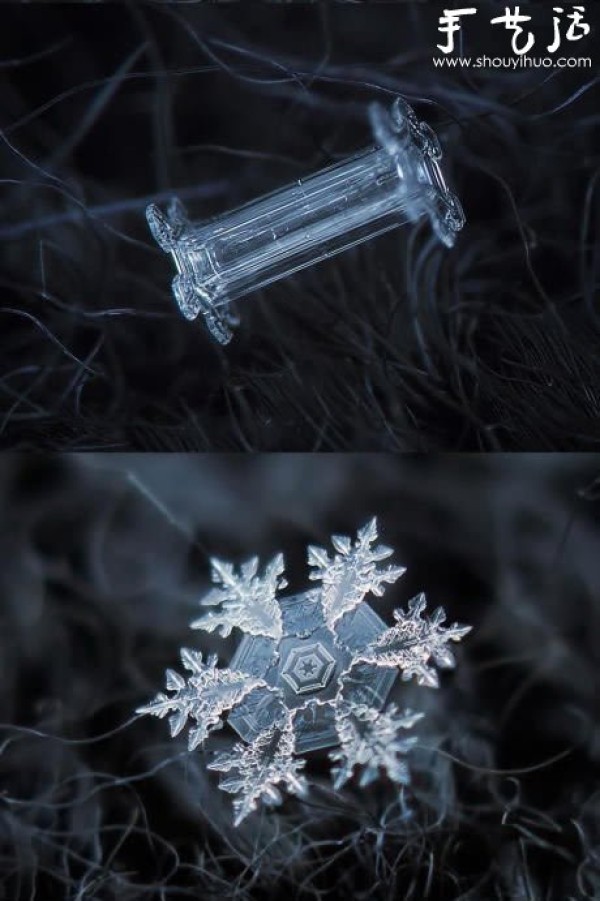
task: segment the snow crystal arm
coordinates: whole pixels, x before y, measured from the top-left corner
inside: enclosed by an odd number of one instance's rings
[[[197,724],[189,731],[189,745],[190,751],[203,743],[211,732],[222,727],[221,716],[254,690],[267,687],[262,680],[237,671],[216,668],[217,655],[210,655],[204,664],[202,653],[182,648],[181,655],[183,666],[192,673],[187,679],[171,669],[166,672],[166,687],[171,695],[160,692],[153,701],[138,708],[135,713],[152,715],[162,718],[169,715],[170,734],[174,737],[180,733],[190,719]]]
[[[251,745],[237,743],[232,750],[218,755],[207,767],[225,773],[237,772],[233,775],[220,781],[221,789],[237,796],[233,802],[236,826],[258,807],[260,800],[269,805],[280,805],[283,799],[278,785],[285,784],[289,792],[303,796],[307,791],[306,779],[301,773],[306,761],[294,758],[294,735],[291,716],[287,715],[284,725],[276,725],[261,733]]]
[[[394,550],[382,545],[372,547],[378,536],[376,519],[374,518],[358,531],[356,542],[345,536],[332,536],[332,542],[337,553],[331,559],[323,548],[310,546],[308,550],[308,563],[313,568],[309,575],[310,580],[322,582],[321,602],[325,619],[329,628],[333,628],[343,615],[355,609],[369,592],[379,598],[384,592],[384,585],[395,582],[405,572],[405,568],[400,566],[379,567],[380,562],[392,554]]]
[[[258,558],[254,557],[241,566],[237,575],[232,564],[216,560],[212,561],[212,581],[219,586],[209,592],[201,602],[201,606],[220,607],[191,623],[191,628],[204,630],[209,632],[216,631],[223,637],[227,637],[235,627],[249,634],[268,637],[278,640],[282,637],[282,619],[277,597],[277,592],[288,584],[281,576],[284,570],[284,559],[282,554],[277,554],[267,566],[262,577],[258,576]]]
[[[424,594],[420,594],[408,602],[408,613],[398,610],[394,611],[395,626],[388,629],[356,655],[352,664],[362,662],[384,667],[398,667],[402,672],[402,679],[406,681],[415,676],[419,684],[438,688],[439,682],[437,672],[430,663],[431,658],[439,667],[452,668],[455,664],[455,659],[448,645],[452,642],[459,642],[473,627],[455,623],[445,629],[441,627],[446,617],[443,608],[437,608],[430,618],[421,616],[426,607],[426,599]]]
[[[365,786],[378,778],[380,769],[385,771],[390,779],[400,785],[406,785],[410,782],[409,770],[403,758],[417,741],[415,737],[401,738],[397,735],[400,729],[410,729],[424,715],[407,710],[399,715],[396,706],[392,704],[383,712],[371,707],[341,702],[336,710],[336,725],[341,747],[329,754],[331,760],[337,763],[332,772],[334,787],[338,789],[352,778],[355,767],[364,767],[358,784]]]

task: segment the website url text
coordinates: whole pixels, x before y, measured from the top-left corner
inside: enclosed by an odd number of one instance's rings
[[[469,68],[478,69],[487,68],[515,70],[525,68],[547,69],[554,68],[592,68],[592,58],[566,57],[533,57],[529,56],[509,57],[491,57],[483,55],[475,58],[469,57],[433,57],[433,63],[435,68]]]

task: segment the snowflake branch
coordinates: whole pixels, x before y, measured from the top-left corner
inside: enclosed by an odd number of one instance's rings
[[[237,795],[233,803],[236,826],[255,810],[261,800],[268,805],[280,805],[283,799],[278,785],[285,784],[289,792],[303,796],[308,790],[306,779],[300,772],[305,765],[305,760],[297,760],[293,758],[295,742],[291,715],[287,715],[284,725],[276,725],[260,733],[251,745],[237,743],[232,750],[219,754],[207,767],[225,773],[238,772],[220,781],[220,789]]]
[[[201,629],[209,632],[216,631],[223,637],[228,637],[234,627],[249,634],[266,636],[277,640],[281,639],[283,630],[281,613],[277,598],[277,592],[287,586],[286,580],[280,577],[284,570],[284,559],[282,554],[277,554],[268,564],[262,577],[257,576],[259,558],[253,557],[242,565],[238,575],[231,563],[216,560],[212,560],[212,580],[218,587],[211,590],[200,602],[201,606],[221,607],[190,623],[192,629]]]
[[[328,626],[333,629],[342,616],[358,607],[368,592],[380,598],[384,592],[384,585],[393,583],[405,572],[405,568],[400,566],[379,567],[379,563],[391,555],[393,550],[383,545],[372,547],[378,536],[376,519],[374,518],[358,531],[356,540],[353,545],[351,538],[344,536],[332,536],[332,543],[337,553],[330,559],[325,549],[311,545],[308,550],[308,562],[313,568],[309,575],[310,580],[322,582],[321,601],[324,615]]]
[[[221,716],[231,709],[253,690],[267,687],[264,681],[242,672],[227,669],[217,670],[217,655],[210,655],[204,663],[202,653],[182,648],[181,659],[184,667],[193,674],[186,679],[174,670],[166,670],[166,688],[172,695],[161,692],[149,703],[138,708],[135,713],[152,715],[162,719],[170,713],[169,721],[171,736],[176,737],[191,719],[197,724],[189,732],[189,749],[192,750],[204,742],[210,733],[222,727]]]
[[[336,710],[336,725],[341,747],[329,754],[330,759],[338,764],[331,770],[336,790],[352,778],[355,767],[360,766],[364,768],[358,783],[364,787],[378,778],[380,769],[384,769],[390,779],[400,785],[407,785],[410,780],[409,770],[403,758],[418,740],[414,737],[398,738],[399,729],[410,729],[424,715],[407,710],[400,715],[393,703],[383,712],[368,706],[341,702]]]
[[[430,618],[421,616],[427,605],[425,594],[421,593],[408,602],[408,614],[396,609],[393,614],[397,624],[384,632],[357,654],[353,660],[352,665],[359,663],[373,664],[384,667],[398,667],[402,672],[402,680],[407,681],[415,675],[418,684],[438,688],[439,680],[436,670],[428,663],[432,658],[439,667],[450,668],[455,667],[455,657],[448,646],[449,642],[459,642],[473,627],[455,623],[444,629],[441,625],[447,618],[442,607],[437,608]]]

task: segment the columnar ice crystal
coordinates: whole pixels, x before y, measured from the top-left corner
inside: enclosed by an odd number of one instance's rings
[[[442,149],[436,135],[426,123],[420,122],[410,105],[398,96],[389,111],[376,102],[369,109],[372,132],[376,145],[242,207],[205,222],[191,223],[181,202],[174,197],[164,213],[154,202],[147,207],[146,215],[151,232],[164,253],[171,254],[177,272],[172,283],[173,294],[183,315],[192,321],[201,313],[212,336],[223,345],[229,342],[238,319],[230,304],[246,295],[399,226],[428,219],[437,238],[449,248],[466,221],[459,200],[447,186],[441,167]]]
[[[409,601],[408,612],[394,610],[395,625],[388,628],[364,599],[369,595],[379,596],[406,571],[403,567],[382,564],[394,551],[377,543],[378,533],[375,518],[358,531],[357,537],[332,536],[334,554],[315,546],[308,547],[309,578],[319,586],[300,595],[279,597],[285,587],[283,554],[276,555],[260,576],[258,558],[251,559],[236,572],[232,564],[212,560],[212,576],[215,587],[199,603],[211,609],[191,624],[193,628],[228,636],[234,628],[245,634],[228,668],[217,668],[217,657],[186,649],[180,653],[184,668],[191,674],[186,678],[168,669],[166,691],[136,711],[162,718],[168,715],[172,737],[178,735],[190,720],[189,749],[194,750],[227,721],[244,741],[217,755],[207,767],[225,774],[219,786],[233,795],[236,826],[262,802],[273,806],[282,803],[281,786],[294,795],[304,795],[308,789],[301,752],[329,747],[334,788],[341,788],[360,767],[359,785],[368,785],[383,772],[400,787],[411,781],[406,756],[417,739],[403,736],[424,714],[407,710],[400,712],[394,703],[382,709],[398,673],[428,688],[440,684],[434,666],[451,669],[456,663],[448,644],[461,640],[472,627],[454,624],[444,628],[445,614],[440,607],[428,618],[424,593]]]

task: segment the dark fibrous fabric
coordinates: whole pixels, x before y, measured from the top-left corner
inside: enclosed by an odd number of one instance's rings
[[[3,446],[13,448],[153,450],[595,450],[600,439],[598,284],[599,139],[597,35],[561,46],[565,56],[591,57],[591,69],[437,69],[438,17],[446,4],[412,3],[143,4],[4,4],[0,34],[0,244],[1,316],[0,433]],[[144,217],[146,203],[180,196],[194,221],[206,219],[302,177],[369,144],[368,103],[390,103],[399,92],[438,133],[445,152],[444,167],[466,210],[468,223],[452,252],[435,243],[426,224],[395,231],[242,299],[239,306],[241,326],[231,346],[216,346],[201,323],[183,320],[170,293],[173,266],[151,239]],[[511,57],[511,32],[489,23],[507,4],[483,1],[463,28],[463,54]],[[550,4],[524,2],[520,11],[532,14],[537,56],[546,56],[553,21]],[[597,4],[587,3],[586,17],[596,28]]]
[[[580,456],[408,457],[351,454],[254,456],[96,455],[49,457],[6,456],[0,461],[1,549],[0,586],[0,896],[9,899],[120,899],[356,899],[590,901],[599,895],[598,576],[600,458]],[[396,681],[390,701],[425,712],[410,759],[413,783],[403,799],[385,777],[370,787],[332,791],[325,754],[317,752],[306,763],[311,786],[307,800],[287,798],[282,807],[256,813],[235,830],[230,801],[206,766],[214,750],[235,740],[230,728],[214,734],[205,751],[188,752],[183,738],[170,739],[166,722],[136,717],[132,712],[162,688],[165,667],[177,667],[180,646],[218,653],[225,666],[240,638],[237,632],[226,640],[187,629],[209,584],[209,556],[237,561],[284,551],[291,592],[306,588],[305,551],[307,544],[326,544],[331,533],[350,533],[377,514],[381,536],[408,571],[374,606],[388,623],[393,609],[423,589],[432,607],[443,604],[450,619],[474,626],[459,648],[457,669],[443,673],[438,691]]]

